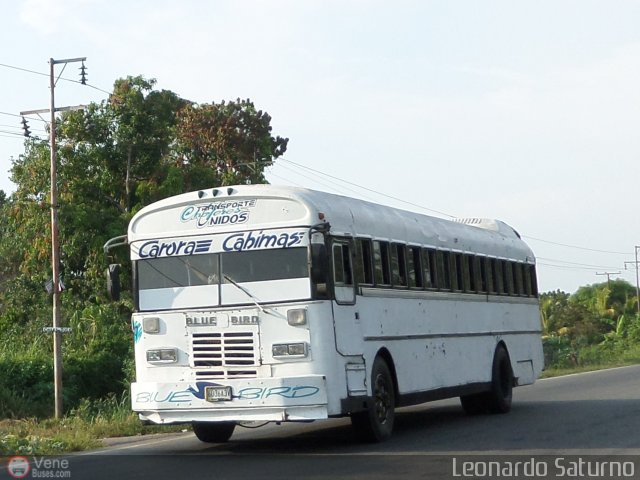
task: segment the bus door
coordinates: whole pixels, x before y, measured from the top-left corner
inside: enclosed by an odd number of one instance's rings
[[[363,335],[358,310],[356,304],[356,297],[353,261],[354,244],[351,239],[335,239],[331,239],[331,268],[333,295],[333,305],[334,326],[336,338],[336,345],[338,352],[344,355],[362,355],[364,346]]]

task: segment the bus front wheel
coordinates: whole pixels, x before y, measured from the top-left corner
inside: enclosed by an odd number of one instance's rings
[[[369,442],[380,442],[386,440],[391,436],[393,428],[395,416],[395,391],[393,379],[389,367],[383,358],[377,357],[374,362],[371,375],[372,396],[365,411],[352,413],[351,418],[352,425],[356,433],[361,440]]]
[[[193,422],[192,427],[196,436],[200,441],[208,443],[223,443],[228,441],[232,434],[235,428],[235,422]]]

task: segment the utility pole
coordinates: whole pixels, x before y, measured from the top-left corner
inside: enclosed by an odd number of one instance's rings
[[[86,84],[84,61],[86,57],[58,60],[50,59],[50,109],[21,112],[21,115],[50,112],[50,184],[51,240],[52,253],[51,258],[52,274],[53,318],[52,327],[46,331],[52,330],[54,349],[53,353],[54,367],[54,396],[55,418],[60,419],[63,415],[62,377],[62,333],[60,309],[60,294],[62,290],[60,280],[60,257],[58,219],[57,159],[55,113],[61,111],[82,108],[84,106],[55,108],[55,87],[57,81],[55,77],[55,65],[76,62],[82,62],[81,73],[81,83]]]
[[[596,275],[606,275],[607,277],[607,284],[609,288],[610,286],[610,276],[613,275],[618,275],[622,272],[617,271],[619,272],[604,272],[602,273],[596,272]]]
[[[633,264],[636,271],[636,285],[637,307],[637,312],[640,317],[640,282],[639,265],[638,254],[640,247],[636,245],[634,248],[635,254],[635,261],[631,262],[631,261],[624,262],[625,268],[627,270],[627,264]]]

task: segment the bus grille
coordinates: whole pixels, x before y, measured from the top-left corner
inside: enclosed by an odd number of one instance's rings
[[[224,332],[196,333],[192,334],[191,352],[192,366],[197,369],[195,376],[199,379],[256,377],[259,364],[259,357],[255,332]]]

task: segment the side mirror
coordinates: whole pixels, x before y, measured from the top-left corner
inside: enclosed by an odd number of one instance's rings
[[[107,287],[108,295],[111,300],[116,301],[120,299],[121,286],[120,285],[120,276],[119,276],[121,268],[120,264],[110,264],[106,271]]]
[[[327,283],[328,271],[328,259],[326,246],[323,244],[315,244],[311,244],[311,278],[314,283],[319,284]]]

